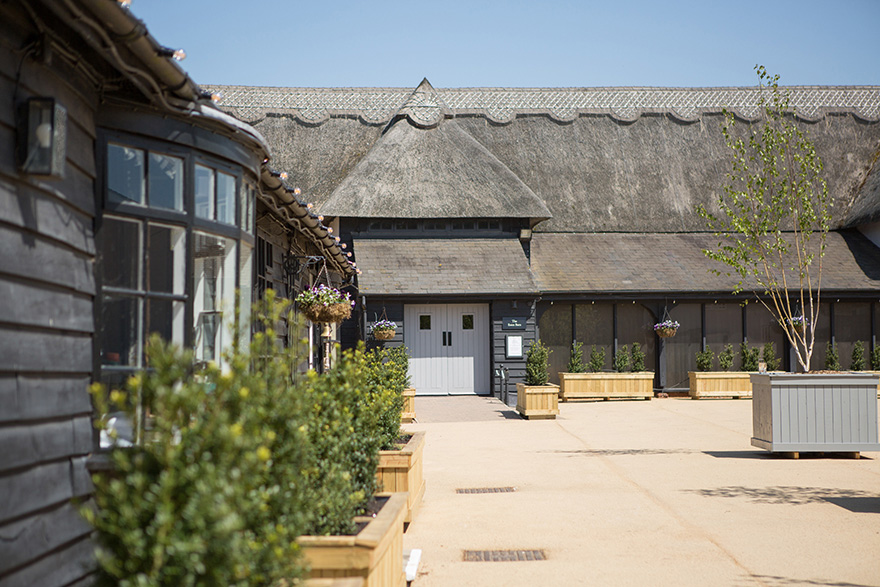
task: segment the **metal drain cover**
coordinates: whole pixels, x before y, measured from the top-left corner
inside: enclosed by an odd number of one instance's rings
[[[509,562],[532,561],[541,561],[546,560],[546,553],[542,550],[465,550],[463,560],[466,562]]]
[[[505,493],[516,492],[516,487],[497,487],[495,488],[461,488],[454,490],[459,494],[484,494]]]

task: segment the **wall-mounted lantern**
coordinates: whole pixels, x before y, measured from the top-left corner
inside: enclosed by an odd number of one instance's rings
[[[59,178],[63,178],[66,156],[66,141],[67,113],[65,108],[56,102],[55,98],[41,97],[29,98],[20,108],[18,124],[18,155],[19,169],[26,174]]]

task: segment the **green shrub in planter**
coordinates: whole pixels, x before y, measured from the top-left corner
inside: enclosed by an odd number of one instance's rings
[[[639,343],[635,341],[632,346],[631,354],[632,362],[632,372],[641,372],[645,371],[645,355]]]
[[[538,339],[530,346],[526,360],[526,385],[533,385],[537,386],[546,384],[549,377],[549,355],[551,351]]]
[[[762,357],[768,371],[778,371],[781,365],[781,359],[776,356],[775,350],[773,342],[767,342],[763,347],[763,352]]]
[[[589,363],[587,367],[589,372],[599,372],[603,370],[605,366],[605,348],[592,346],[591,348],[590,359]]]
[[[850,371],[861,371],[866,369],[866,363],[864,353],[864,344],[860,341],[856,341],[854,344],[851,359]]]
[[[705,372],[708,371],[712,371],[715,357],[714,352],[708,347],[704,350],[696,353],[696,361],[697,371]]]
[[[727,343],[721,353],[718,354],[719,367],[721,370],[727,372],[732,368],[736,353],[733,348],[734,345]]]
[[[880,345],[874,347],[871,354],[871,370],[880,370]]]
[[[839,356],[836,344],[829,341],[826,345],[825,370],[839,371],[841,368]]]
[[[193,354],[173,348],[153,337],[147,348],[151,370],[130,378],[126,390],[114,390],[106,402],[104,390],[94,389],[95,405],[105,423],[109,414],[124,411],[133,423],[138,420],[138,396],[151,417],[151,426],[135,446],[111,450],[112,473],[95,475],[94,509],[82,510],[97,531],[98,585],[247,585],[276,583],[279,579],[299,576],[303,573],[295,539],[304,527],[305,495],[299,472],[307,451],[302,433],[295,428],[285,438],[263,422],[267,405],[274,413],[289,415],[283,392],[289,388],[275,388],[235,369],[225,373],[215,366],[193,371]],[[286,478],[282,471],[296,471],[296,475]],[[234,364],[241,365],[245,359],[239,356]]]
[[[740,346],[741,350],[741,371],[751,372],[758,371],[759,353],[760,352],[758,348],[749,348],[747,343],[743,342]]]
[[[582,349],[583,343],[575,341],[573,341],[572,344],[570,357],[566,372],[571,373],[581,373],[585,371],[585,366],[583,360],[583,351]]]
[[[392,348],[374,348],[365,354],[366,362],[367,380],[375,409],[379,415],[380,440],[380,450],[389,450],[394,448],[395,443],[400,436],[401,416],[404,401],[403,392],[409,385],[408,365],[409,357],[405,347],[396,347]]]
[[[628,346],[627,345],[623,345],[618,348],[618,352],[614,354],[613,363],[614,371],[620,373],[629,372],[631,368],[631,359]]]
[[[248,348],[236,341],[223,369],[212,365],[196,370],[192,355],[153,338],[148,346],[149,370],[131,378],[125,390],[114,390],[109,395],[97,385],[93,391],[99,427],[105,427],[110,416],[124,411],[132,422],[139,422],[141,413],[148,413],[150,425],[138,435],[136,445],[111,449],[112,473],[94,475],[94,506],[82,510],[95,529],[99,568],[95,582],[110,585],[278,585],[281,579],[293,582],[304,573],[296,537],[303,534],[349,533],[355,530],[353,520],[373,493],[381,435],[380,422],[387,394],[375,393],[367,383],[366,360],[362,349],[342,353],[336,367],[324,376],[311,373],[294,381],[291,373],[303,360],[296,348],[278,349],[273,326],[287,310],[285,304],[274,304],[270,294],[268,309],[262,317],[264,332],[255,334]]]

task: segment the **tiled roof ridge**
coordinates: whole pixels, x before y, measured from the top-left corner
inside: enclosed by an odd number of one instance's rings
[[[418,126],[433,126],[443,118],[465,115],[484,116],[496,123],[509,123],[519,115],[542,114],[560,121],[570,121],[582,115],[608,115],[618,120],[633,121],[645,114],[669,114],[683,121],[698,121],[703,114],[720,112],[724,107],[745,120],[756,120],[761,114],[756,98],[759,92],[757,87],[715,87],[693,88],[668,87],[510,88],[430,88],[430,92],[422,91],[427,79],[415,90],[404,88],[294,88],[239,86],[209,86],[224,96],[220,107],[244,120],[257,120],[269,113],[282,113],[312,124],[319,124],[335,116],[358,117],[370,124],[385,124],[400,112]],[[880,86],[784,86],[798,117],[811,121],[820,120],[829,114],[850,113],[865,121],[880,121]],[[413,109],[413,97],[433,97],[435,101],[421,102]]]

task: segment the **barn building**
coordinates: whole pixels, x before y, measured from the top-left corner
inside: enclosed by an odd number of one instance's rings
[[[502,393],[504,384],[523,380],[525,351],[538,336],[551,348],[551,381],[567,362],[572,340],[606,349],[606,369],[617,347],[639,342],[655,375],[655,390],[683,390],[698,351],[708,346],[718,353],[726,343],[759,345],[773,341],[787,368],[795,368],[780,328],[750,293],[732,295],[736,280],[709,272],[716,265],[701,253],[715,241],[697,212],[698,204],[713,208],[731,161],[720,128],[725,107],[745,125],[760,118],[756,88],[704,88],[436,89],[425,79],[415,88],[316,88],[213,87],[224,95],[221,109],[257,128],[272,146],[276,162],[338,232],[364,272],[358,280],[359,318],[342,329],[343,344],[370,338],[370,324],[384,316],[399,324],[393,343],[408,346],[416,391],[427,394]],[[880,298],[880,87],[790,87],[797,124],[809,133],[824,161],[828,189],[834,200],[834,224],[825,261],[822,310],[815,364],[823,365],[825,341],[835,340],[841,356],[847,358],[856,340],[876,347]],[[676,337],[660,341],[652,325],[666,316],[682,323]]]

